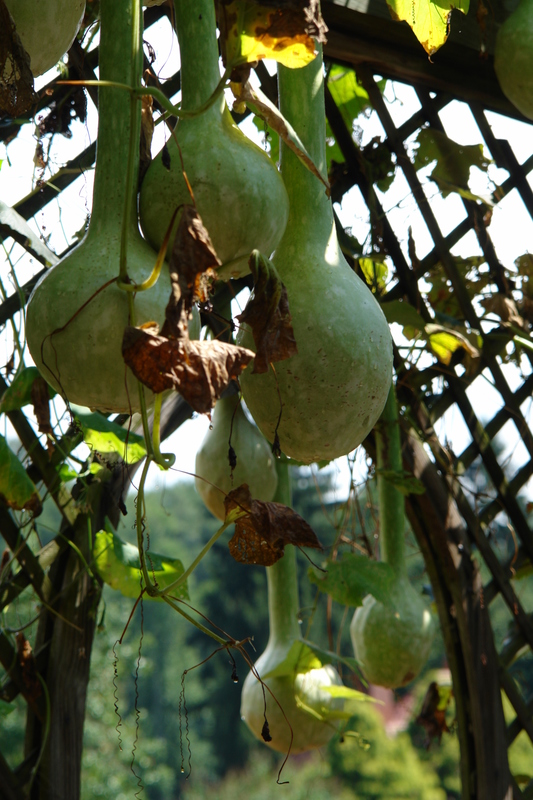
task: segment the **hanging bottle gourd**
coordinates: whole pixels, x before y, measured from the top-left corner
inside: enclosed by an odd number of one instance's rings
[[[288,214],[287,194],[276,166],[266,154],[246,137],[234,123],[222,94],[209,109],[197,116],[180,120],[175,131],[181,150],[186,173],[194,194],[197,208],[223,266],[218,271],[223,278],[236,277],[249,272],[247,260],[255,247],[270,256],[284,232]],[[220,80],[214,4],[212,0],[175,0],[176,20],[181,59],[182,108],[189,111],[199,108],[210,98]],[[192,202],[183,175],[178,145],[173,136],[167,141],[171,167],[165,166],[161,153],[153,160],[144,178],[140,196],[140,215],[142,230],[152,246],[159,250],[174,211],[180,204]]]
[[[225,495],[242,484],[247,482],[253,499],[268,501],[273,499],[277,484],[277,476],[274,461],[270,447],[255,425],[248,420],[242,408],[238,393],[218,400],[213,414],[212,427],[207,433],[197,453],[195,471],[198,476],[195,481],[196,488],[206,507],[219,519],[224,520],[226,515],[224,503]],[[231,434],[231,446],[236,457],[236,467],[232,469],[229,462],[230,432]]]
[[[270,632],[267,647],[254,666],[269,690],[264,689],[253,673],[249,673],[244,681],[241,698],[241,716],[255,736],[277,752],[296,754],[327,744],[336,730],[335,724],[328,720],[328,715],[342,707],[343,701],[332,697],[323,687],[341,686],[342,682],[336,670],[330,665],[305,671],[297,668],[287,673],[284,666],[289,653],[293,654],[301,639],[298,618],[299,609],[296,555],[293,545],[286,545],[283,557],[272,566],[267,567],[268,603]],[[276,466],[279,477],[275,500],[290,506],[291,496],[287,464],[277,461]],[[268,734],[265,738],[265,715],[268,725]],[[284,672],[269,678],[271,673]]]
[[[286,231],[273,259],[279,275],[287,290],[298,354],[275,364],[275,373],[254,374],[249,366],[240,379],[244,399],[257,425],[268,440],[273,442],[277,428],[282,452],[304,463],[333,459],[353,450],[371,430],[385,403],[392,373],[392,346],[388,325],[375,298],[346,262],[338,245],[331,203],[322,184],[286,146],[282,143],[281,172],[289,193],[290,213]],[[323,174],[325,166],[325,122],[322,57],[320,53],[308,66],[293,70],[278,65],[280,110],[299,135],[305,147]],[[237,338],[238,343],[254,349],[251,333],[243,325]],[[282,413],[278,430],[280,399]]]
[[[30,67],[34,76],[38,76],[55,66],[70,47],[80,27],[85,11],[85,0],[4,0],[15,24],[16,30],[23,46],[30,57]]]
[[[529,119],[533,120],[533,0],[521,0],[518,6],[502,25],[497,33],[494,56],[494,68],[502,90],[509,100]]]
[[[136,199],[139,157],[140,99],[132,99],[126,90],[100,86],[98,141],[92,212],[88,231],[81,244],[49,271],[35,287],[27,308],[27,340],[32,357],[45,379],[71,402],[109,412],[128,412],[138,408],[137,382],[122,361],[121,347],[124,328],[129,324],[128,294],[112,282],[101,292],[103,286],[118,276],[121,263],[121,247],[125,248],[127,275],[138,284],[149,277],[156,259],[154,251],[141,237],[138,226]],[[142,66],[140,0],[101,0],[100,79],[134,86],[139,84]],[[152,320],[162,323],[170,289],[168,269],[151,289],[136,293],[134,304],[137,324]],[[130,131],[134,140],[130,149]]]
[[[400,474],[402,470],[401,443],[394,387],[392,387],[382,416],[376,428],[376,437],[378,496],[380,527],[380,543],[382,559],[394,569],[394,577],[388,605],[383,604],[370,595],[365,598],[361,607],[357,608],[351,623],[350,630],[355,656],[369,682],[389,688],[403,687],[417,676],[427,661],[434,635],[434,625],[431,613],[421,597],[412,586],[407,575],[404,538],[405,526],[404,496],[391,479],[392,474]]]

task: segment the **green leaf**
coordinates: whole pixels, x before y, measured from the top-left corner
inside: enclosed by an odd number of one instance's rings
[[[389,324],[393,323],[397,323],[403,326],[408,326],[420,330],[424,329],[425,323],[421,315],[417,312],[415,308],[407,302],[400,300],[395,300],[382,303],[381,308]]]
[[[354,673],[360,673],[356,659],[352,657],[343,656],[331,651],[323,649],[308,640],[302,640],[317,657],[321,664],[340,663],[344,665]]]
[[[78,472],[72,469],[68,464],[64,463],[58,468],[58,473],[62,481],[66,483],[71,480],[80,478],[88,474],[96,474],[103,469],[102,465],[96,462],[92,462],[89,466],[89,468],[83,472]]]
[[[101,530],[96,534],[94,549],[95,567],[104,582],[127,597],[136,598],[140,595],[141,575],[138,547],[123,541],[111,531]],[[183,563],[177,559],[172,559],[150,552],[146,554],[148,570],[152,581],[156,581],[162,590],[181,576],[184,571]],[[174,596],[184,599],[188,599],[187,583],[185,582],[173,592]]]
[[[17,375],[11,384],[4,393],[0,402],[0,413],[6,413],[11,411],[18,410],[31,403],[32,403],[31,392],[33,384],[36,378],[40,378],[40,371],[35,367],[24,367]],[[50,398],[55,396],[56,392],[52,387],[48,386]]]
[[[385,290],[388,273],[388,267],[384,262],[370,257],[363,257],[358,259],[360,267],[364,275],[367,284],[379,293],[381,293]]]
[[[15,706],[4,701],[0,701],[0,719],[8,716],[15,710]]]
[[[456,8],[466,14],[469,8],[469,0],[387,0],[390,12],[393,19],[407,22],[412,29],[415,35],[429,56],[433,55],[446,41],[449,33],[450,16],[452,9]]]
[[[316,656],[312,649],[301,640],[296,640],[292,645],[285,659],[274,668],[260,677],[264,680],[268,678],[279,677],[287,675],[294,675],[307,672],[313,669],[320,668],[323,664]]]
[[[466,336],[457,331],[441,326],[432,324],[428,324],[425,328],[427,334],[430,347],[440,361],[446,365],[449,365],[454,352],[462,347],[471,359],[476,359],[480,357],[480,352],[478,348],[472,344]]]
[[[406,472],[396,472],[393,470],[378,470],[377,474],[381,476],[391,483],[404,495],[415,494],[424,494],[426,490],[424,484],[418,479],[411,474]]]
[[[390,593],[395,577],[392,567],[387,563],[374,561],[365,556],[350,553],[344,555],[341,561],[327,561],[327,573],[324,578],[320,576],[311,568],[308,573],[310,581],[318,586],[320,590],[327,593],[338,603],[342,605],[361,606],[366,594],[371,594],[379,601],[386,605],[390,604]]]
[[[363,86],[358,83],[355,71],[351,69],[338,65],[333,65],[329,72],[327,85],[334,100],[345,121],[349,131],[352,130],[354,119],[371,106],[370,98]]]
[[[0,435],[0,498],[4,499],[8,507],[18,510],[26,509],[38,513],[41,508],[41,501],[34,483],[28,476],[24,467],[15,454],[9,447],[5,438]]]
[[[486,173],[491,160],[486,158],[483,151],[483,145],[461,145],[451,139],[444,133],[438,130],[430,128],[422,128],[416,138],[418,146],[414,159],[414,165],[417,170],[437,161],[429,177],[439,185],[444,197],[454,191],[468,192],[468,181],[471,167],[475,166]]]
[[[356,700],[358,701],[382,704],[382,701],[375,698],[370,695],[346,686],[336,685],[329,685],[327,686],[321,686],[320,689],[330,694],[334,698],[342,698],[348,700]]]
[[[86,412],[80,407],[72,405],[72,413],[82,429],[84,440],[88,446],[101,453],[116,453],[122,457],[127,464],[131,464],[141,460],[146,454],[144,438],[106,419],[103,415],[96,412]]]

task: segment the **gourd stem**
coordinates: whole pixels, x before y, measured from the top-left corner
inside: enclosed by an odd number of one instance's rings
[[[284,556],[273,565],[266,568],[267,576],[269,617],[270,629],[269,643],[277,644],[286,643],[291,643],[300,636],[300,628],[298,620],[299,606],[296,555],[294,546],[286,544]],[[289,467],[287,463],[277,460],[276,467],[278,478],[278,483],[274,501],[291,506],[291,493]]]
[[[175,0],[176,26],[180,50],[181,67],[180,71],[182,98],[181,109],[186,110],[194,110],[206,103],[220,82],[219,57],[216,30],[215,5],[213,0]],[[211,113],[220,115],[224,107],[224,97],[221,93],[219,102],[215,103],[210,110]]]
[[[376,427],[376,438],[378,497],[380,524],[380,543],[382,559],[391,565],[399,576],[406,575],[404,532],[405,526],[405,510],[404,497],[391,478],[402,473],[401,441],[397,406],[394,385],[392,383],[384,410]]]
[[[318,54],[312,62],[300,69],[291,69],[278,64],[278,78],[280,111],[295,129],[315,164],[322,174],[326,174],[326,132],[323,63],[321,46],[317,45]],[[289,195],[290,207],[289,219],[284,238],[294,238],[298,231],[309,234],[312,238],[312,246],[316,246],[316,242],[327,244],[334,228],[333,213],[331,203],[320,180],[304,165],[291,149],[282,142],[280,169]]]
[[[129,97],[130,103],[130,128],[128,166],[126,174],[126,185],[124,203],[124,211],[122,223],[120,257],[119,274],[121,280],[125,280],[127,276],[127,251],[129,231],[129,221],[132,216],[133,207],[136,202],[136,190],[135,186],[138,173],[138,158],[139,148],[138,129],[136,125],[136,117],[141,106],[140,98],[135,93],[130,93]],[[131,0],[132,14],[131,39],[131,48],[134,57],[131,66],[130,85],[135,89],[139,86],[143,63],[141,43],[142,37],[141,7],[140,0]]]
[[[159,594],[163,596],[167,595],[178,587],[187,580],[190,575],[216,542],[229,526],[232,523],[224,522],[218,530],[213,535],[193,561],[180,577],[166,587]]]
[[[130,207],[126,220],[127,232],[138,231],[136,201],[136,191],[139,163],[139,150],[138,145],[140,132],[141,100],[136,94],[125,92],[122,88],[100,87],[97,155],[93,199],[93,206],[88,237],[120,233],[120,243],[123,239],[122,232],[125,208]],[[100,76],[102,80],[137,87],[138,78],[134,78],[140,62],[140,0],[101,0]]]

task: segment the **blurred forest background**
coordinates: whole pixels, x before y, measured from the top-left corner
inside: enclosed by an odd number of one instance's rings
[[[385,704],[362,703],[350,723],[351,735],[334,737],[328,749],[290,758],[280,778],[291,783],[283,788],[275,783],[283,758],[255,740],[239,717],[240,689],[248,668],[242,659],[237,663],[240,684],[234,684],[227,652],[219,653],[195,668],[212,654],[212,642],[162,603],[147,600],[136,611],[121,645],[116,644],[127,622],[134,602],[105,586],[104,601],[98,609],[98,631],[93,650],[85,732],[82,790],[83,799],[131,800],[139,790],[140,775],[147,800],[216,798],[220,800],[268,800],[282,796],[294,800],[318,800],[327,796],[340,800],[443,800],[460,798],[459,751],[454,728],[453,699],[445,717],[450,731],[428,744],[424,728],[415,722],[431,680],[447,683],[445,656],[441,635],[437,635],[427,668],[415,683],[396,693],[382,694]],[[192,604],[237,640],[251,635],[258,655],[265,649],[268,633],[265,568],[238,564],[232,559],[226,545],[231,534],[226,534],[200,564],[189,583]],[[339,502],[334,489],[332,471],[293,470],[294,507],[313,527],[324,546],[329,549],[342,529],[357,527],[357,535],[375,544],[376,523],[372,482],[353,489],[347,501]],[[152,549],[188,563],[219,526],[197,496],[192,481],[181,481],[146,497]],[[328,630],[327,601],[306,578],[310,563],[299,554],[301,615],[304,636],[322,646],[350,656],[349,623],[354,609],[332,608]],[[23,702],[9,706],[0,703],[0,749],[12,765],[22,758],[24,727]],[[532,773],[533,750],[523,731],[510,749],[511,771],[518,777]],[[409,570],[414,584],[430,592],[423,561],[408,534]],[[3,624],[16,627],[17,620],[30,619],[30,594],[25,592],[14,604]],[[42,542],[52,537],[59,524],[49,503],[36,525]],[[498,645],[505,639],[505,613],[495,602],[490,606]],[[134,543],[132,498],[119,536]],[[485,480],[483,471],[475,464],[467,477],[482,494]],[[514,678],[532,685],[533,659]],[[366,687],[344,667],[343,682],[360,689]],[[494,528],[502,549],[511,547],[508,531]],[[116,696],[114,690],[114,650],[117,654]],[[186,708],[179,698],[184,685]],[[522,591],[533,591],[525,580]]]

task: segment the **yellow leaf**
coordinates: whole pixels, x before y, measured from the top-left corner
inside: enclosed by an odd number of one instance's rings
[[[444,44],[448,37],[451,11],[456,8],[466,14],[469,7],[469,0],[439,0],[435,2],[431,0],[387,0],[390,12],[393,19],[407,22],[430,57]]]
[[[316,54],[314,36],[320,39],[322,19],[313,20],[311,25],[302,8],[282,9],[267,5],[258,4],[255,0],[218,0],[218,15],[221,34],[223,59],[226,65],[237,66],[258,61],[266,58],[275,60],[289,68],[298,68],[304,66],[314,59]]]

